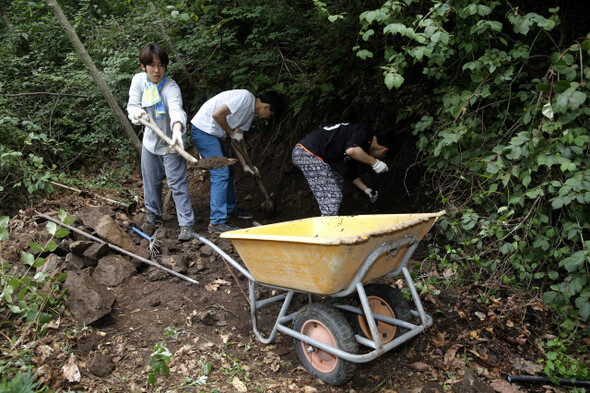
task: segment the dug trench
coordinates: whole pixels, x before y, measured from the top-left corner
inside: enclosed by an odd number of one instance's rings
[[[496,283],[493,296],[489,294],[489,287],[473,284],[457,287],[442,285],[457,274],[451,268],[439,266],[428,259],[428,245],[435,243],[438,235],[434,227],[421,244],[409,264],[427,313],[433,316],[433,326],[400,347],[358,367],[353,380],[337,388],[321,382],[303,369],[295,352],[293,339],[279,333],[272,344],[261,344],[253,334],[247,280],[224,262],[217,253],[197,240],[182,243],[175,240],[178,232],[173,203],[167,200],[158,261],[174,255],[182,274],[199,282],[195,284],[124,256],[135,267],[122,282],[104,287],[114,300],[109,311],[97,320],[86,324],[80,322],[68,307],[56,319],[43,327],[45,335],[25,337],[23,343],[34,355],[39,382],[57,391],[112,392],[166,391],[187,392],[231,392],[242,391],[281,392],[395,392],[408,393],[456,391],[469,392],[563,391],[555,386],[517,386],[506,381],[506,376],[514,374],[539,375],[543,372],[537,361],[541,356],[537,342],[549,332],[547,311],[539,300]],[[77,218],[73,225],[96,235],[93,226],[84,225],[82,218],[91,215],[108,216],[131,238],[138,253],[148,257],[148,242],[130,229],[134,226],[146,229],[141,200],[141,176],[135,172],[120,186],[139,197],[138,209],[131,213],[92,197],[92,193],[57,192],[33,208],[22,210],[11,219],[9,239],[4,243],[2,260],[18,265],[21,253],[31,241],[41,242],[47,238],[44,230],[46,223],[37,213],[55,216],[60,209]],[[254,221],[264,224],[317,215],[315,201],[297,173],[286,170],[267,187],[275,193],[275,209],[272,215],[265,214],[260,205],[264,200],[255,182],[242,173],[237,173],[236,186],[241,208],[254,212]],[[342,214],[367,214],[436,211],[417,191],[417,183],[398,187],[383,187],[385,198],[377,205],[367,205],[361,195],[346,190]],[[239,257],[229,241],[207,233],[209,193],[208,174],[204,171],[190,170],[192,203],[197,215],[195,230],[239,261]],[[85,239],[72,234],[63,240],[63,268],[66,273],[94,276],[98,267],[65,263],[70,244]],[[274,305],[259,310],[259,323],[262,332],[269,333],[279,312]],[[165,348],[168,373],[157,370],[159,349]],[[261,286],[256,295],[271,296],[276,290]],[[68,364],[80,371],[79,380],[71,380]],[[401,289],[404,282],[398,278],[386,282]],[[241,227],[252,226],[252,221],[239,220],[232,222]],[[305,297],[296,299],[293,307],[302,306],[307,301]],[[148,382],[150,376],[155,377],[155,385]],[[114,193],[110,197],[120,199],[122,195]]]

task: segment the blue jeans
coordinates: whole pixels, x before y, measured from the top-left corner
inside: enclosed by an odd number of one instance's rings
[[[210,224],[215,225],[226,223],[228,214],[237,210],[237,202],[233,183],[234,181],[234,170],[233,165],[215,169],[209,170],[211,187],[210,196]],[[196,148],[203,158],[214,157],[227,157],[226,151],[219,138],[204,132],[193,125],[191,129],[191,135]]]

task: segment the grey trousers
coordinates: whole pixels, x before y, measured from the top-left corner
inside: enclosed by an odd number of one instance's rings
[[[187,168],[185,159],[178,154],[174,153],[170,153],[162,156],[152,154],[144,147],[142,147],[141,166],[144,191],[144,202],[147,209],[158,216],[162,216],[162,186],[164,178],[167,178],[167,182],[172,194],[176,206],[177,216],[179,226],[193,226],[195,222],[193,209],[189,192],[189,185],[187,173]]]
[[[306,178],[308,183],[315,198],[319,205],[321,216],[334,216],[338,215],[343,196],[344,178],[328,164],[299,145],[296,145],[292,153],[292,161],[294,165],[300,169]]]

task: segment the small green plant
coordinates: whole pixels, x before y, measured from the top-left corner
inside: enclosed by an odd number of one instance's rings
[[[33,355],[27,348],[26,337],[35,337],[44,333],[42,327],[59,313],[63,307],[64,294],[60,291],[59,282],[65,278],[65,274],[56,277],[48,277],[47,273],[38,271],[45,262],[47,258],[40,257],[41,253],[51,253],[57,248],[57,244],[52,240],[65,237],[70,233],[53,222],[49,222],[45,228],[52,236],[43,247],[34,241],[27,246],[34,252],[38,253],[37,258],[33,253],[22,251],[21,259],[26,268],[24,273],[5,260],[0,265],[0,311],[13,319],[5,318],[3,327],[7,333],[6,339],[1,346],[2,353],[9,356],[0,359],[0,373],[2,377],[0,384],[0,393],[8,392],[23,393],[37,393],[49,391],[47,387],[38,389],[32,370],[34,366],[32,361]],[[3,242],[8,236],[9,217],[3,216],[0,220],[0,250]],[[73,220],[65,211],[61,210],[58,215],[63,223],[70,224]],[[36,330],[31,335],[31,329]]]
[[[171,326],[169,326],[165,328],[164,333],[165,337],[169,338],[176,339],[183,333],[183,331],[177,327]]]
[[[64,280],[67,275],[63,274],[56,278],[48,277],[47,272],[38,271],[31,277],[32,273],[46,262],[46,258],[39,256],[44,253],[50,253],[56,250],[59,245],[52,240],[62,238],[70,234],[67,229],[58,227],[54,222],[47,222],[46,229],[52,236],[43,247],[35,242],[28,243],[28,247],[39,255],[37,256],[30,252],[23,251],[21,255],[22,262],[28,267],[22,275],[14,275],[13,271],[9,269],[9,265],[4,266],[0,271],[0,283],[2,290],[0,297],[0,305],[9,309],[11,313],[23,318],[28,322],[34,322],[38,327],[50,321],[52,317],[50,310],[62,304],[63,294],[59,294],[59,289],[57,285],[49,286],[50,290],[45,289],[47,283]],[[73,218],[67,216],[66,212],[61,209],[59,216],[63,223],[69,224],[73,223]]]
[[[6,376],[3,376],[2,380],[0,383],[0,393],[38,393],[47,392],[48,388],[46,387],[39,390],[36,390],[38,384],[35,381],[35,377],[33,373],[27,372],[26,374],[18,375],[9,381]]]
[[[551,379],[553,383],[559,384],[559,378],[578,380],[587,380],[590,376],[590,369],[588,365],[575,358],[568,353],[568,349],[564,341],[557,337],[540,344],[545,351],[546,359],[540,361],[544,366],[544,373]]]
[[[153,351],[151,355],[151,369],[148,374],[148,382],[151,386],[156,384],[158,374],[169,375],[169,370],[168,365],[172,358],[172,354],[166,346],[165,342],[161,341],[156,344]]]

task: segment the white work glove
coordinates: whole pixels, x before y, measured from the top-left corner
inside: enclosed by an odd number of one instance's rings
[[[373,191],[371,188],[367,188],[364,192],[369,198],[371,203],[375,203],[378,197],[378,193],[377,191]]]
[[[238,143],[242,141],[243,139],[243,133],[235,131],[230,136],[230,138],[238,142]]]
[[[247,165],[243,168],[245,172],[249,173],[254,176],[258,176],[259,175],[259,171],[257,167],[253,166],[251,167]]]
[[[380,173],[387,172],[389,169],[387,165],[383,162],[379,160],[377,160],[377,161],[372,167],[375,172],[379,174]]]
[[[136,115],[135,114],[133,121],[132,119],[132,124],[137,125],[141,125],[141,123],[136,119],[142,118],[145,116],[147,116],[147,113],[142,109],[140,109]]]
[[[172,144],[174,145],[178,144],[184,151],[184,145],[182,136],[182,132],[179,130],[175,129],[172,133]]]

